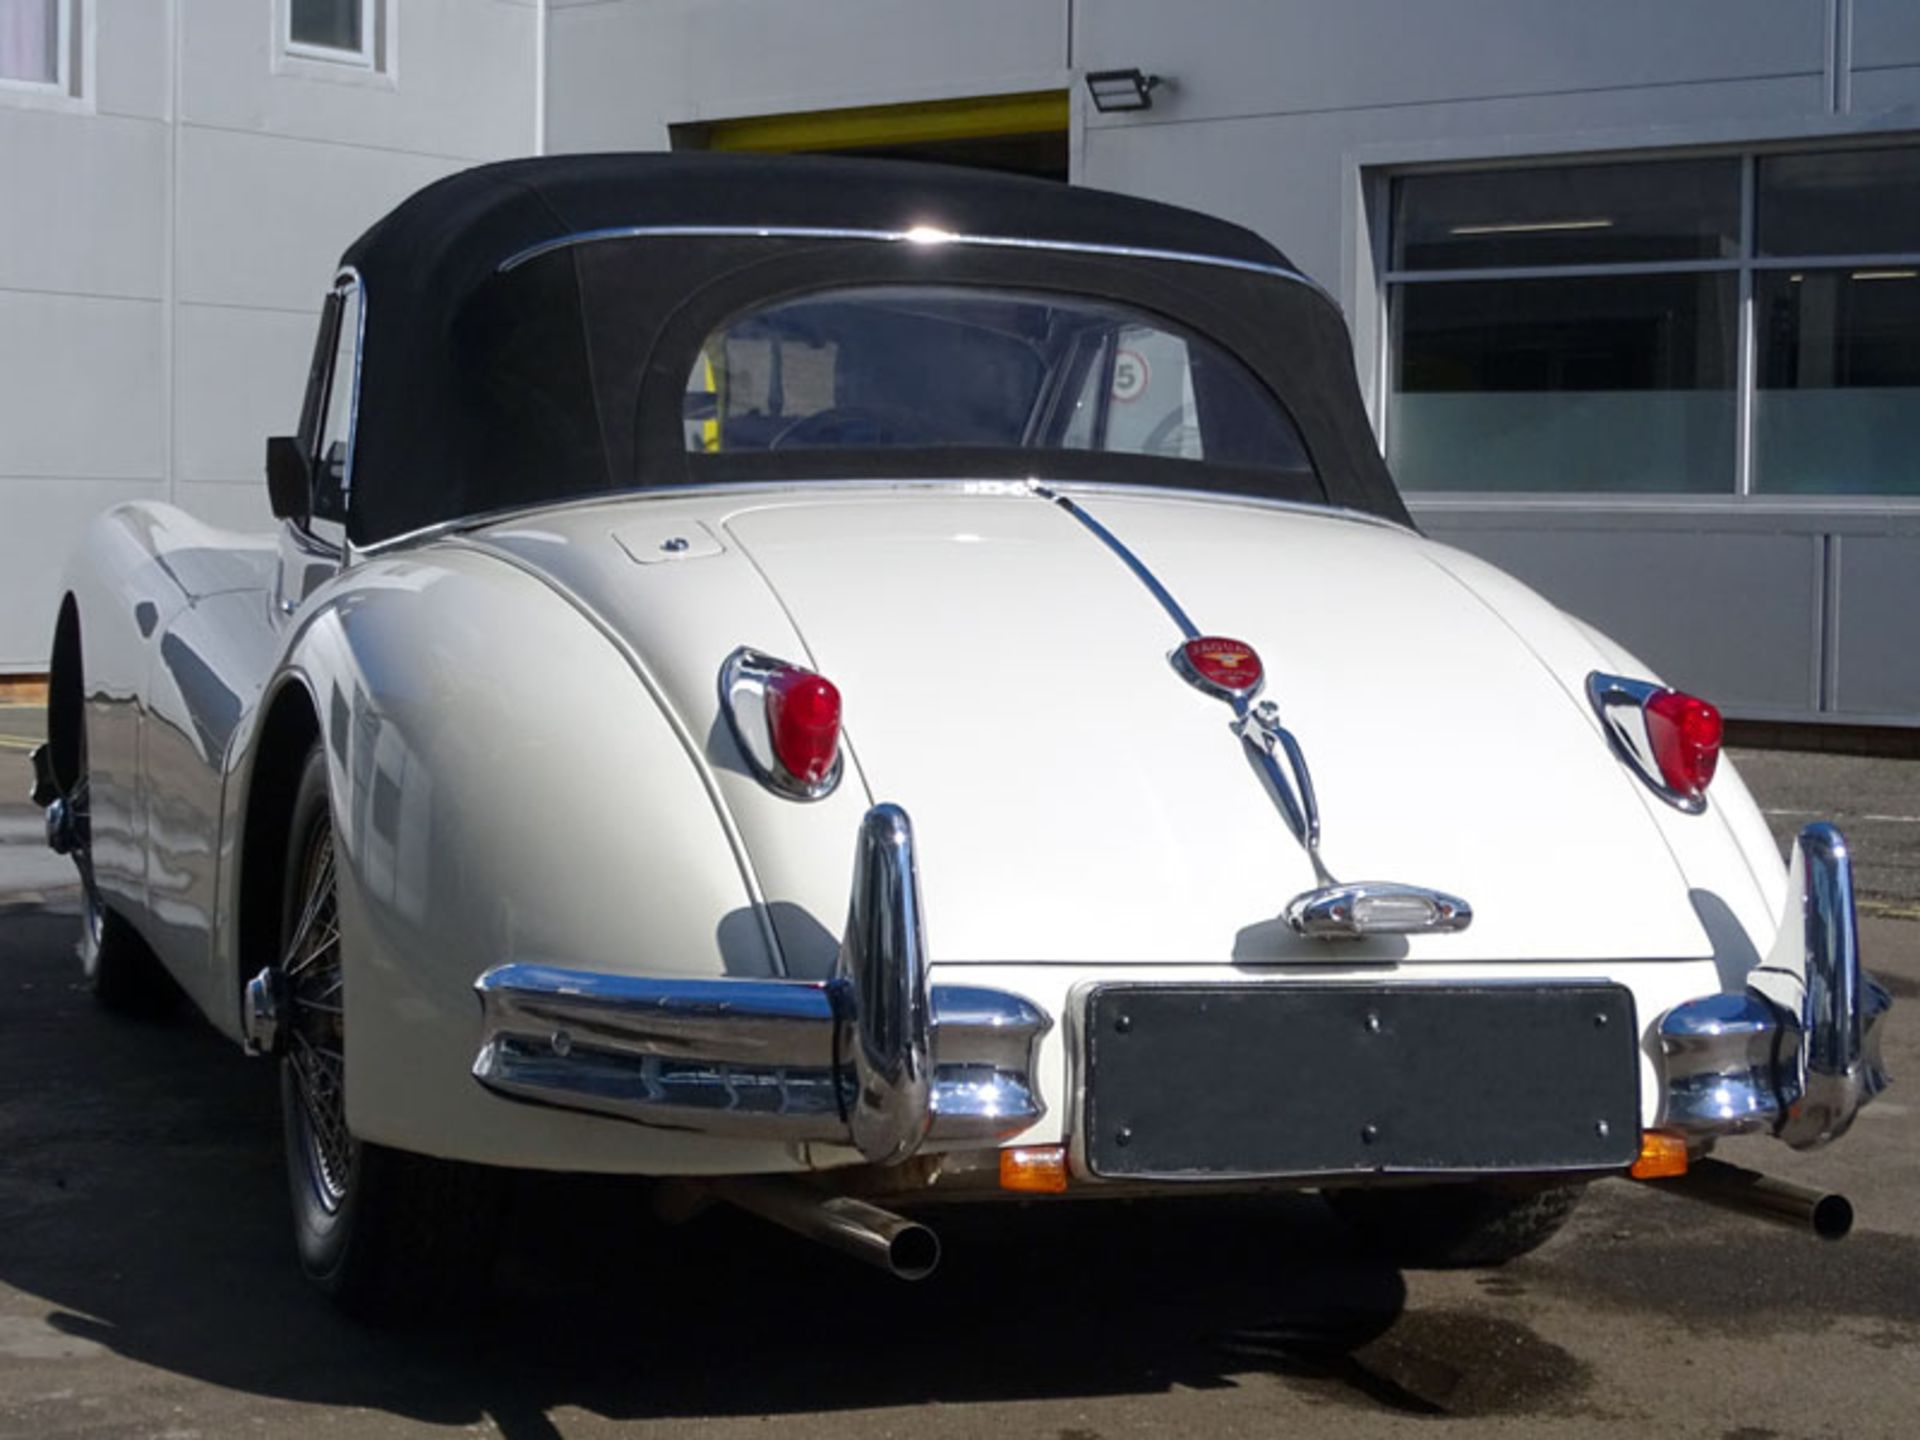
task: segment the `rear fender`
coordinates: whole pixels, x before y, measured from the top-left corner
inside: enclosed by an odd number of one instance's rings
[[[1711,943],[1723,990],[1739,992],[1748,973],[1772,947],[1786,893],[1786,869],[1765,821],[1734,765],[1723,755],[1708,795],[1708,808],[1699,815],[1687,815],[1661,799],[1621,764],[1620,781],[1634,791],[1687,880],[1692,904]],[[1586,676],[1596,670],[1662,682],[1650,668],[1594,627],[1564,613],[1505,572],[1463,552],[1435,546],[1433,559],[1496,612],[1551,673],[1585,720],[1596,746],[1609,744],[1586,697]]]
[[[55,772],[75,770],[81,732],[86,746],[94,871],[103,899],[148,942],[187,992],[219,1022],[224,996],[209,960],[216,891],[215,860],[225,747],[271,665],[277,641],[264,607],[272,550],[268,540],[211,529],[170,505],[143,502],[115,507],[92,522],[69,566],[54,676],[64,720],[55,744]]]
[[[551,1168],[725,1170],[792,1168],[786,1147],[708,1141],[512,1104],[484,1091],[470,1076],[482,1035],[475,980],[488,969],[520,960],[647,976],[771,976],[780,973],[750,872],[730,840],[705,769],[624,657],[563,598],[539,580],[487,555],[451,548],[362,563],[315,596],[278,683],[299,685],[311,699],[335,817],[346,978],[349,1124],[360,1137],[396,1147],[474,1161]],[[249,854],[285,837],[248,836]]]

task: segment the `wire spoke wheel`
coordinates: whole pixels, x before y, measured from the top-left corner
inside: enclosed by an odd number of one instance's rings
[[[326,754],[316,741],[310,748],[293,792],[282,871],[280,945],[272,968],[280,1019],[277,1031],[285,1156],[295,1244],[307,1278],[349,1313],[384,1320],[404,1318],[480,1294],[489,1276],[507,1196],[499,1172],[403,1151],[355,1137],[348,1129],[344,999],[347,958],[359,964],[356,936],[341,934],[340,875],[353,856],[339,846],[331,805]],[[376,1106],[388,1098],[375,1093],[367,1103]]]
[[[281,962],[288,1010],[288,1039],[284,1062],[296,1094],[297,1144],[315,1198],[328,1213],[337,1212],[349,1193],[356,1152],[347,1126],[344,1063],[343,986],[333,832],[324,813],[312,824],[302,858],[296,916]]]

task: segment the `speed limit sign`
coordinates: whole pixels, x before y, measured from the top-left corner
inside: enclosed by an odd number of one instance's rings
[[[1138,399],[1148,388],[1151,373],[1146,359],[1136,351],[1121,348],[1115,356],[1110,396],[1116,401],[1130,402]]]

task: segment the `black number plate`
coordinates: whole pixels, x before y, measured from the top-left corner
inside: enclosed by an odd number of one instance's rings
[[[1094,1173],[1110,1177],[1181,1179],[1381,1173],[1517,1173],[1620,1168],[1634,1161],[1639,1143],[1639,1054],[1632,996],[1621,985],[1315,985],[1103,986],[1090,995],[1087,1012],[1086,1149]]]

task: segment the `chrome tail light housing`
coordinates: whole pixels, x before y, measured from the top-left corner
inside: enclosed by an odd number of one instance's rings
[[[846,767],[840,739],[841,699],[832,682],[808,669],[743,646],[729,654],[719,673],[720,709],[749,769],[767,788],[795,800],[818,800],[834,792]]]
[[[1650,682],[1596,671],[1587,676],[1588,697],[1613,750],[1646,785],[1674,807],[1692,815],[1706,808],[1705,792],[1714,775],[1722,743],[1723,725],[1719,710],[1703,699]]]

